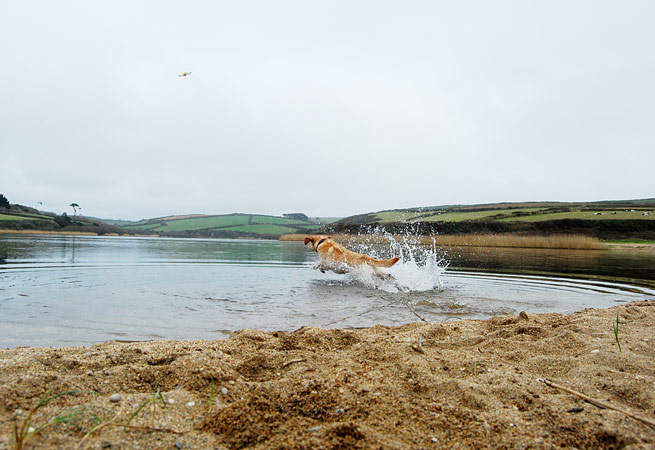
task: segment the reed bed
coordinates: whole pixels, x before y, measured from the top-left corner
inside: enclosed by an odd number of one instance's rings
[[[360,243],[383,244],[392,238],[398,241],[409,242],[416,244],[456,247],[483,247],[563,249],[588,250],[602,250],[608,247],[596,238],[582,235],[559,235],[545,236],[502,234],[471,234],[449,235],[413,236],[396,235],[396,236],[372,234],[358,235],[334,234],[331,236],[338,242],[345,244],[356,244]],[[279,240],[292,241],[303,241],[307,235],[301,234],[291,234],[282,236]]]
[[[505,234],[497,234],[493,235],[446,235],[430,237],[425,237],[421,239],[422,243],[432,243],[434,238],[437,246],[466,246],[489,247],[532,248],[560,249],[598,250],[606,248],[599,240],[588,236],[579,235],[528,236]]]
[[[304,239],[310,234],[285,234],[281,236],[280,236],[278,240],[283,241],[304,241]]]
[[[406,236],[392,236],[395,240],[416,244],[455,247],[485,247],[508,248],[532,248],[555,249],[596,250],[606,249],[607,247],[597,239],[591,237],[580,235],[525,236],[509,234],[467,234],[463,235]],[[346,244],[366,243],[375,244],[382,244],[389,241],[390,236],[386,235],[332,235],[336,241]]]

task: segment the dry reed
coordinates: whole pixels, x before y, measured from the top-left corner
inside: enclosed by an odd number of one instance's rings
[[[392,236],[397,240],[417,244],[456,247],[485,247],[508,248],[532,248],[555,249],[599,250],[608,248],[596,238],[580,235],[527,236],[507,234],[484,235],[480,234],[467,234],[463,235],[410,236]],[[347,245],[365,242],[371,244],[383,244],[389,240],[389,236],[379,235],[332,235],[335,240]]]
[[[438,246],[466,246],[489,247],[532,248],[560,249],[598,250],[606,248],[599,240],[588,236],[576,235],[528,236],[505,234],[499,234],[495,235],[451,235],[435,236],[434,240]],[[432,243],[432,237],[425,237],[421,239],[422,243]]]
[[[410,241],[417,244],[443,246],[468,247],[527,248],[560,249],[591,250],[600,250],[608,248],[597,239],[582,235],[559,235],[545,236],[502,234],[464,234],[460,235],[410,236],[392,236],[399,241]],[[389,235],[362,235],[332,234],[333,239],[343,244],[353,244],[365,242],[371,244],[383,244],[389,241]],[[301,234],[291,234],[282,236],[279,240],[290,241],[303,241],[307,235]]]
[[[310,234],[285,234],[277,238],[281,241],[304,241],[304,239]]]

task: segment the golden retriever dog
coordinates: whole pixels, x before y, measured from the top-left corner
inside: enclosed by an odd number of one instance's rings
[[[394,277],[382,272],[379,268],[389,268],[398,262],[398,257],[382,260],[375,259],[370,256],[354,252],[349,250],[332,240],[330,236],[316,235],[305,237],[305,245],[309,244],[309,248],[317,252],[321,261],[315,268],[320,269],[322,273],[326,270],[331,270],[337,273],[342,274],[365,265],[370,266],[377,276],[385,279]]]

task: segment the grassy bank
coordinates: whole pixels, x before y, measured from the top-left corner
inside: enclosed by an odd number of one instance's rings
[[[542,202],[481,204],[477,205],[449,205],[391,210],[368,213],[347,217],[324,228],[331,233],[360,234],[382,229],[392,234],[447,235],[486,235],[511,234],[524,236],[585,235],[604,240],[627,239],[638,239],[655,240],[655,199],[608,201],[581,203]]]
[[[626,239],[622,240],[609,240],[603,241],[609,244],[636,244],[655,245],[655,240],[639,239]]]
[[[521,221],[532,222],[573,219],[584,220],[655,220],[655,199],[607,202],[569,203],[552,202],[514,203],[504,203],[477,205],[453,205],[389,210],[352,216],[342,219],[340,223],[366,223],[370,224],[434,222],[494,221],[503,222]]]

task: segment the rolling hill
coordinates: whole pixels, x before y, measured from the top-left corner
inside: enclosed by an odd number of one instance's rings
[[[375,227],[379,227],[393,233],[400,233],[410,229],[419,234],[507,233],[532,234],[582,234],[605,239],[626,239],[630,238],[655,239],[655,199],[644,199],[640,200],[606,201],[579,203],[545,202],[505,203],[470,205],[451,205],[389,210],[369,213],[344,218],[328,226],[329,232],[360,233]]]
[[[640,239],[655,240],[655,198],[651,199],[578,203],[546,202],[504,203],[469,205],[448,205],[379,211],[342,218],[310,218],[301,213],[278,216],[238,213],[219,215],[179,215],[133,221],[100,219],[81,216],[74,217],[40,212],[32,208],[16,205],[0,211],[0,229],[89,232],[99,234],[135,234],[180,237],[247,238],[276,239],[285,234],[299,235],[320,232],[357,234],[371,232],[373,228],[383,228],[390,233],[403,234],[409,231],[415,234],[497,234],[502,233],[528,235],[579,234],[605,239]]]
[[[124,228],[144,233],[176,237],[184,237],[269,238],[274,239],[285,234],[305,234],[314,232],[324,225],[336,219],[322,218],[311,219],[301,214],[291,214],[284,216],[276,216],[252,214],[235,213],[224,215],[199,215],[171,216],[137,221],[133,222],[125,221],[107,220],[108,223]]]
[[[340,218],[310,218],[301,213],[287,214],[280,216],[235,213],[222,215],[179,215],[132,221],[94,218],[96,217],[59,215],[41,212],[33,208],[20,205],[12,205],[10,209],[0,210],[0,230],[92,233],[102,235],[112,234],[153,235],[175,237],[257,238],[264,239],[276,239],[285,234],[306,234],[311,233]]]

